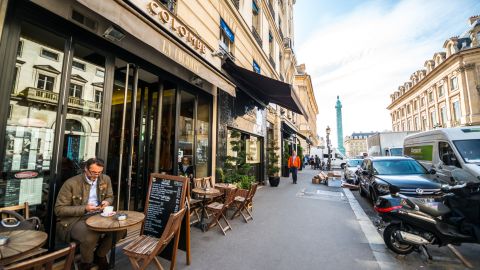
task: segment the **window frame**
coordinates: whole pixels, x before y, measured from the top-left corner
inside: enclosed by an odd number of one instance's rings
[[[38,72],[38,74],[36,80],[35,88],[40,89],[46,91],[50,91],[54,92],[55,88],[56,76],[51,76],[46,73],[42,72]],[[45,80],[43,84],[43,88],[38,87],[41,75],[46,77],[54,79],[53,80],[52,85],[52,89],[46,89],[46,84],[47,80]]]
[[[43,47],[42,47],[40,51],[40,56],[47,59],[58,62],[60,54],[51,50],[47,49]],[[56,57],[54,57],[47,55],[44,54],[45,52],[50,53],[56,55]]]

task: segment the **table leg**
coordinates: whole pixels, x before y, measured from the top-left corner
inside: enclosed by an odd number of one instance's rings
[[[117,233],[118,232],[114,231],[112,233],[112,245],[110,253],[109,268],[110,269],[114,269],[115,267],[115,257],[117,237]]]

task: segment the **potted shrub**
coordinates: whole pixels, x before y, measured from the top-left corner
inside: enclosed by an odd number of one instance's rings
[[[303,152],[303,148],[299,145],[297,149],[297,155],[300,159],[301,163],[300,161],[300,166],[299,170],[302,170],[303,168],[303,158],[304,160]]]
[[[269,146],[267,149],[268,160],[268,164],[267,173],[269,178],[269,182],[272,187],[276,187],[279,185],[280,179],[278,173],[280,170],[279,165],[278,167],[279,155],[275,152],[279,150],[279,148],[276,143],[276,140],[272,139],[269,142]]]
[[[252,181],[255,181],[254,177],[249,175],[251,170],[251,165],[246,162],[246,157],[245,142],[240,139],[241,135],[239,131],[235,130],[231,130],[230,136],[232,139],[230,142],[231,148],[235,155],[226,156],[223,169],[223,179],[225,183],[237,183],[238,185],[242,185],[242,181],[244,186],[248,186],[252,183],[247,184],[247,178]]]
[[[285,177],[289,177],[290,171],[288,167],[288,160],[290,156],[290,146],[286,144],[284,148],[284,150],[282,156],[282,176]]]

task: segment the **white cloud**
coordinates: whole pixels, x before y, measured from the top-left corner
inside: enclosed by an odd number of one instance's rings
[[[339,95],[343,105],[343,124],[344,136],[356,131],[380,131],[392,128],[389,113],[386,109],[390,102],[389,95],[407,80],[413,72],[423,68],[424,61],[431,58],[435,52],[442,51],[443,41],[452,36],[461,34],[468,27],[467,22],[468,17],[480,12],[480,2],[464,0],[460,1],[438,0],[432,1],[405,0],[399,2],[394,6],[386,7],[384,1],[371,1],[346,14],[310,33],[304,44],[297,44],[298,63],[306,63],[307,71],[312,77],[315,94],[319,106],[318,129],[320,136],[324,136],[327,124],[332,128],[333,140],[336,145],[336,117],[335,108],[336,96]]]

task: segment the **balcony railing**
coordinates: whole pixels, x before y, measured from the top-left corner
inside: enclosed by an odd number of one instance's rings
[[[258,44],[262,47],[262,40],[257,30],[253,25],[252,27],[252,33],[254,37]]]
[[[268,3],[268,7],[271,15],[274,20],[275,20],[275,14],[274,9],[272,5],[271,1],[267,1]]]
[[[272,56],[270,54],[269,57],[269,61],[270,63],[273,67],[275,70],[276,65],[274,60]]]
[[[39,103],[54,105],[58,104],[58,98],[59,94],[48,90],[39,89],[37,88],[29,87],[18,94],[31,101],[35,101]],[[100,113],[102,108],[102,103],[85,100],[75,97],[68,97],[68,108],[77,109],[81,110],[86,113],[89,112]]]
[[[240,0],[231,0],[231,1],[238,11],[239,8]]]

